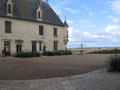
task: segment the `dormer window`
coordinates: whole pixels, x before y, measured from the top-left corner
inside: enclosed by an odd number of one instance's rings
[[[37,20],[42,21],[42,11],[39,7],[37,10]]]
[[[39,10],[38,13],[38,18],[41,19],[41,14]]]
[[[42,0],[39,0],[39,5],[36,11],[37,19],[38,21],[42,21]]]
[[[11,14],[12,14],[11,8],[12,10],[11,5],[12,4],[8,4],[8,13]]]
[[[6,7],[7,13],[8,16],[12,16],[13,14],[13,4],[12,0],[8,0],[7,3]]]

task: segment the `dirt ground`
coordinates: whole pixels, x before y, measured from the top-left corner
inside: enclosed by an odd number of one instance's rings
[[[85,73],[102,68],[106,67],[106,65],[107,57],[110,55],[104,54],[91,54],[87,55],[81,55],[63,56],[45,57],[45,56],[37,58],[13,58],[11,57],[3,59],[0,59],[0,80],[23,80],[38,79],[49,78],[58,77],[69,76],[81,74]]]

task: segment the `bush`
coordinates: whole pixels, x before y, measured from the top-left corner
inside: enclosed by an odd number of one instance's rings
[[[53,56],[66,55],[72,55],[72,52],[70,51],[58,51],[54,52],[46,51],[47,52],[43,53],[43,55],[48,56]]]
[[[38,52],[19,52],[15,54],[15,57],[24,57],[22,58],[27,57],[40,57],[42,55]]]
[[[111,55],[109,58],[108,64],[109,66],[109,70],[112,71],[120,71],[120,55]]]

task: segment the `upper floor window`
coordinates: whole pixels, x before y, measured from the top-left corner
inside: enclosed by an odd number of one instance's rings
[[[57,33],[57,28],[54,28],[54,36],[57,37],[58,36]]]
[[[39,35],[44,35],[44,33],[43,28],[44,30],[43,26],[40,25],[39,28]]]
[[[11,33],[11,21],[5,21],[5,33]]]

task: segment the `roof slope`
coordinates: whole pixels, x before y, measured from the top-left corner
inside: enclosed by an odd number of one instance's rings
[[[65,19],[64,26],[69,27],[66,20]]]
[[[39,5],[39,0],[13,0],[13,6],[14,4],[13,9],[13,18],[23,19],[28,20],[37,21],[37,16],[36,11]],[[64,26],[64,25],[60,19],[50,6],[47,2],[43,1],[42,2],[42,15],[43,13],[42,17],[43,15],[42,21],[40,21],[40,22],[52,24],[63,26]],[[7,15],[6,8],[6,4],[7,0],[0,0],[0,16],[4,16],[8,17]]]

